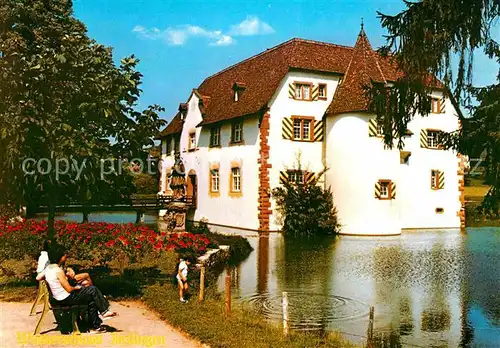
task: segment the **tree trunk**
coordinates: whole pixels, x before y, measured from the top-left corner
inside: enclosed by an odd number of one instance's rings
[[[89,212],[86,206],[84,204],[83,206],[83,214],[82,223],[88,223],[89,221]]]
[[[34,218],[36,214],[36,208],[34,204],[28,203],[26,207],[26,218],[29,219]]]
[[[55,206],[53,203],[49,203],[48,209],[49,207],[48,218],[48,239],[50,240],[54,240],[55,234],[54,222],[55,220]]]

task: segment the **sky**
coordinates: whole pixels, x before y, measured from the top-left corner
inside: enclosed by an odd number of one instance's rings
[[[350,46],[354,46],[362,18],[365,30],[373,47],[377,48],[384,44],[384,32],[377,17],[377,11],[387,14],[396,14],[405,8],[402,0],[348,0],[290,1],[224,0],[198,1],[186,0],[179,1],[159,0],[74,0],[74,15],[86,24],[91,38],[104,45],[113,47],[116,63],[123,57],[134,54],[140,61],[138,69],[143,75],[142,94],[138,108],[143,109],[152,104],[159,104],[167,110],[161,116],[168,121],[174,116],[180,102],[186,102],[193,88],[197,88],[205,78],[231,65],[290,39],[296,37]],[[474,84],[483,85],[493,83],[498,69],[496,63],[478,53],[475,57]],[[496,35],[500,38],[500,25]]]

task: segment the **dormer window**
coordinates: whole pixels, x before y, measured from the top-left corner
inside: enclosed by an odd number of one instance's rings
[[[180,103],[179,106],[179,110],[181,121],[184,121],[186,117],[188,109],[188,104],[186,103]]]
[[[195,132],[191,132],[189,135],[189,137],[188,150],[192,151],[196,149],[196,134]]]
[[[238,102],[241,97],[241,95],[246,87],[246,86],[244,83],[240,82],[235,82],[232,87],[233,91],[233,98],[234,102]]]
[[[440,99],[436,98],[432,98],[431,103],[431,113],[440,113],[441,111],[441,103]]]
[[[322,100],[326,100],[327,98],[327,85],[325,84],[319,84],[318,87],[318,98]]]
[[[298,100],[305,100],[310,101],[311,99],[311,93],[312,85],[313,84],[309,83],[296,82],[295,85],[295,99]]]

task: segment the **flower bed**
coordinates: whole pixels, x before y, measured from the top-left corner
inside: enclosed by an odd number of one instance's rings
[[[65,247],[72,258],[93,261],[94,265],[105,264],[120,255],[126,255],[132,262],[142,255],[152,251],[158,252],[172,250],[178,253],[188,253],[194,256],[202,255],[208,248],[216,248],[217,244],[204,236],[188,233],[168,235],[164,232],[159,233],[149,227],[130,224],[115,224],[99,222],[82,224],[63,221],[55,221],[55,235],[56,241]],[[34,258],[39,254],[42,243],[47,236],[48,227],[46,221],[26,220],[10,223],[5,219],[0,219],[0,260],[13,259],[22,259],[27,255]]]

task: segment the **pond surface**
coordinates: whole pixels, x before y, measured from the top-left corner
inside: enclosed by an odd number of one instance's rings
[[[89,222],[96,222],[119,223],[135,223],[136,219],[136,213],[131,211],[129,212],[94,212],[89,215]],[[69,221],[82,222],[83,217],[82,213],[57,213],[55,220],[64,220]],[[144,214],[144,220],[145,224],[155,227],[158,222],[158,218],[157,214],[151,213],[153,214]],[[47,214],[37,214],[37,218],[43,219],[47,220]]]
[[[250,304],[266,318],[278,322],[282,319],[281,292],[288,291],[290,321],[292,328],[300,330],[339,330],[355,342],[363,342],[368,326],[369,305],[375,308],[375,339],[385,341],[385,346],[455,347],[464,346],[500,347],[500,228],[469,228],[465,234],[458,231],[429,231],[407,232],[395,237],[342,237],[322,241],[290,242],[278,235],[250,238],[254,250],[250,257],[232,272],[233,278],[232,291],[236,298]],[[222,275],[218,288],[223,291],[224,281]]]
[[[291,242],[276,234],[266,237],[248,237],[255,251],[232,272],[232,293],[236,299],[247,303],[269,320],[280,322],[282,318],[282,291],[288,292],[290,325],[294,330],[341,331],[354,342],[365,343],[370,304],[375,308],[374,337],[388,347],[500,347],[500,227],[467,228],[467,233],[451,230],[441,230],[404,232],[401,236],[387,237],[356,237],[342,236],[335,239],[299,241]],[[135,213],[131,212],[92,213],[89,220],[122,223],[135,222]],[[145,215],[145,224],[162,229],[155,215]],[[62,214],[57,219],[81,221],[81,214]],[[224,274],[218,284],[220,291],[224,290]]]

